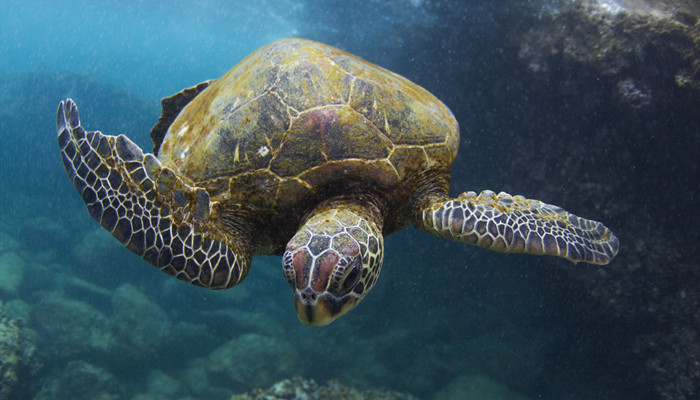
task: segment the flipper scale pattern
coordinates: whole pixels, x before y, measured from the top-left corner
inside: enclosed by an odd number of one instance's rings
[[[215,289],[229,288],[240,282],[247,273],[251,258],[250,251],[230,244],[212,228],[216,221],[207,191],[186,185],[170,170],[162,165],[152,154],[144,154],[140,148],[125,136],[107,136],[98,131],[86,131],[81,127],[77,107],[72,99],[60,103],[57,115],[58,142],[65,170],[87,207],[89,214],[130,250],[165,272],[195,285]]]
[[[619,241],[611,231],[601,223],[576,216],[559,207],[519,196],[513,196],[503,192],[496,194],[490,191],[484,191],[478,195],[473,192],[466,192],[454,199],[437,199],[423,209],[420,215],[423,229],[439,236],[503,252],[560,256],[575,262],[580,261],[597,264],[607,264],[616,254],[619,248]]]

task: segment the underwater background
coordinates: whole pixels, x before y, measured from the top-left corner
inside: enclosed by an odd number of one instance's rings
[[[402,0],[334,1],[323,0],[274,1],[1,1],[0,11],[0,399],[298,399],[696,399],[700,397],[700,199],[700,6],[694,1],[513,1]],[[452,194],[488,189],[533,197],[606,224],[620,238],[621,252],[608,266],[573,264],[562,259],[501,254],[431,236],[410,227],[386,238],[384,268],[375,288],[357,308],[326,328],[313,328],[299,324],[278,257],[255,257],[248,278],[234,289],[216,292],[194,287],[163,274],[121,246],[90,217],[63,170],[56,141],[54,116],[60,99],[73,98],[80,108],[83,127],[113,135],[124,133],[145,150],[153,148],[148,133],[160,114],[160,99],[205,80],[217,78],[255,49],[276,39],[293,35],[331,44],[402,75],[431,91],[452,109],[461,127],[460,151],[452,169]]]

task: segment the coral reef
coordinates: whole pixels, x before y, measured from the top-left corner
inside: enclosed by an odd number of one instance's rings
[[[362,391],[358,389],[342,385],[336,380],[330,380],[323,385],[319,385],[314,381],[297,377],[295,378],[282,380],[266,390],[260,389],[256,389],[248,394],[235,395],[228,400],[305,400],[312,399],[335,400],[416,400],[418,399],[410,395],[389,391],[384,391],[374,390]]]
[[[41,366],[35,356],[36,349],[28,334],[17,321],[7,316],[3,311],[2,305],[0,302],[0,400],[7,400],[20,398],[27,395],[30,389],[30,384]]]

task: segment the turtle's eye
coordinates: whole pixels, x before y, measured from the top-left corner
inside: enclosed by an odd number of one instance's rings
[[[358,280],[360,276],[360,268],[359,263],[356,262],[346,275],[341,288],[341,292],[348,292],[354,287]]]
[[[361,265],[359,257],[344,256],[337,264],[333,275],[331,287],[328,290],[337,296],[343,296],[349,293],[357,283],[360,277]]]

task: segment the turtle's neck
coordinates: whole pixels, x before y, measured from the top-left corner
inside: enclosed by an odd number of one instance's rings
[[[344,209],[354,212],[369,221],[374,223],[381,230],[384,224],[384,220],[387,210],[387,205],[385,200],[380,196],[370,192],[357,192],[333,197],[323,201],[310,211],[304,218],[305,221],[317,214],[333,209],[343,210]]]

